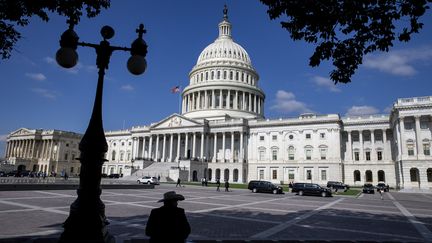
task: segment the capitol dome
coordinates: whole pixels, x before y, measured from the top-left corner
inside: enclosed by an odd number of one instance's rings
[[[258,85],[259,76],[253,67],[249,55],[245,49],[234,41],[231,34],[232,27],[227,15],[228,11],[225,6],[223,19],[219,24],[219,34],[215,41],[206,47],[200,54],[195,65],[189,74],[189,84],[183,91],[182,114],[187,117],[198,119],[222,119],[226,117],[253,119],[258,118],[263,118],[263,108],[265,95]]]

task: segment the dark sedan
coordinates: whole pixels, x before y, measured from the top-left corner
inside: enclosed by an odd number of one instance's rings
[[[374,188],[375,190],[375,188],[372,184],[368,183],[366,183],[365,185],[364,183],[363,190],[362,189],[363,193],[372,194],[376,193],[375,192]]]
[[[376,187],[377,191],[380,190],[386,192],[390,191],[389,190],[389,185],[387,185],[384,183],[378,183]]]
[[[292,193],[296,193],[301,196],[306,195],[313,195],[325,197],[329,197],[332,196],[332,193],[330,189],[324,188],[317,184],[309,183],[294,183],[292,189]]]

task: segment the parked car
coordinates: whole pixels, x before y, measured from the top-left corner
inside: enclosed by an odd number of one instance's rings
[[[105,173],[102,173],[101,176],[103,178],[107,178],[109,176]]]
[[[283,188],[272,183],[268,181],[251,180],[248,185],[248,189],[255,193],[260,192],[266,192],[276,194],[282,194],[283,192]]]
[[[379,182],[376,187],[377,191],[380,190],[386,192],[390,191],[389,190],[389,185],[387,185],[383,182]]]
[[[374,194],[375,190],[374,191],[375,187],[370,183],[365,183],[367,184],[364,184],[362,191],[363,193]]]
[[[31,173],[29,170],[23,170],[25,171],[21,171],[19,174],[20,177],[29,177]]]
[[[331,188],[333,190],[342,190],[347,191],[349,188],[349,186],[341,182],[335,181],[328,181],[327,184],[327,188]]]
[[[0,177],[5,177],[6,175],[7,174],[3,171],[0,171]]]
[[[296,193],[301,196],[306,195],[315,195],[325,197],[330,196],[328,197],[332,196],[332,193],[330,189],[321,187],[320,185],[312,183],[294,183],[292,189],[292,193]]]
[[[111,174],[107,177],[112,178],[120,178],[120,174]]]
[[[11,171],[7,173],[6,174],[7,177],[15,177],[19,176],[19,172],[16,170],[12,170],[14,171]]]
[[[150,184],[159,185],[159,182],[157,178],[155,177],[145,176],[141,178],[140,178],[137,180],[138,184]]]

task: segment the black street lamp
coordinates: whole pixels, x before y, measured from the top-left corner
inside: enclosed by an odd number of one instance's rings
[[[143,73],[146,68],[146,64],[145,57],[147,53],[147,46],[141,35],[146,32],[142,23],[137,30],[138,38],[132,43],[131,48],[111,46],[107,40],[114,36],[114,30],[109,26],[102,27],[101,32],[103,39],[99,44],[95,44],[79,42],[79,38],[73,29],[76,22],[68,19],[69,27],[62,35],[60,41],[61,48],[57,51],[56,56],[57,63],[64,68],[72,68],[78,61],[77,46],[91,47],[96,50],[97,57],[96,62],[98,69],[98,80],[96,94],[91,118],[86,131],[79,145],[81,166],[79,187],[77,191],[78,198],[71,204],[69,216],[63,224],[64,230],[60,238],[60,242],[114,242],[114,237],[109,234],[105,226],[109,224],[106,218],[105,213],[105,204],[100,200],[101,191],[101,171],[102,165],[105,161],[104,156],[108,149],[103,127],[102,116],[102,105],[103,83],[105,71],[108,67],[110,57],[113,51],[119,50],[132,52],[127,64],[128,70],[133,74],[138,75]]]

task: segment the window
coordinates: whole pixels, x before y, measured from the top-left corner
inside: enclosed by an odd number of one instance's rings
[[[312,154],[312,147],[307,147],[305,150],[306,160],[311,160]]]
[[[130,146],[133,144],[130,142],[127,144]]]
[[[214,78],[214,71],[212,71],[211,74],[211,80],[215,79]]]
[[[272,179],[275,180],[277,179],[277,169],[273,169],[272,172]]]
[[[423,151],[424,155],[430,155],[430,145],[428,140],[425,141],[424,139],[423,144]]]
[[[217,71],[217,79],[220,79],[220,71]]]
[[[227,74],[225,70],[223,73],[223,79],[226,79],[227,78]]]
[[[293,146],[290,146],[288,150],[288,159],[290,160],[294,160],[295,158],[295,154],[294,156],[295,151]]]
[[[64,156],[64,160],[68,160],[68,153],[65,153]]]
[[[322,181],[326,181],[327,179],[327,171],[325,170],[321,170],[321,179]]]
[[[429,128],[428,125],[429,121],[427,120],[421,120],[420,123],[420,128],[423,129],[428,129]]]
[[[265,150],[261,149],[260,151],[259,149],[259,160],[264,160],[265,158]]]
[[[74,167],[71,167],[70,169],[70,173],[74,173]]]
[[[355,170],[354,173],[354,180],[355,182],[360,181],[361,181],[360,171],[359,170]]]
[[[366,151],[365,156],[366,154],[366,160],[369,161],[371,160],[371,155],[370,157],[371,153],[370,151]]]
[[[124,157],[124,152],[120,152],[120,161],[123,161]]]
[[[377,157],[378,161],[382,160],[382,151],[377,151]]]
[[[111,160],[113,160],[114,161],[116,156],[116,152],[114,151],[112,151],[112,156]]]
[[[359,161],[359,152],[354,152],[355,161]]]
[[[277,141],[277,135],[272,135],[272,139],[273,141]]]
[[[323,139],[325,138],[325,133],[320,133],[320,138]]]
[[[312,170],[308,170],[310,169],[306,170],[306,180],[312,180]]]
[[[264,141],[264,136],[260,136],[259,139],[260,141]]]
[[[72,152],[71,159],[71,160],[75,160],[75,156],[77,156],[73,153]]]
[[[131,153],[129,151],[127,154],[127,161],[130,161]]]
[[[413,156],[414,154],[414,142],[412,140],[408,140],[407,142],[407,146],[408,154],[409,156]]]
[[[124,146],[125,143],[123,142],[122,141],[121,146]]]
[[[427,180],[428,182],[432,182],[432,168],[428,168],[427,171]]]
[[[65,143],[67,144],[64,146],[69,147],[69,143]]]
[[[259,172],[259,179],[262,180],[264,179],[264,169],[260,169]]]
[[[294,180],[295,178],[295,174],[294,170],[290,169],[288,172],[288,179],[290,180]]]
[[[309,133],[305,135],[306,139],[310,139],[311,137],[311,133],[310,135]]]
[[[293,135],[289,135],[289,139],[291,140],[295,137]]]
[[[272,160],[277,160],[278,149],[277,151],[277,149],[273,149],[272,152]]]
[[[418,182],[418,178],[419,172],[417,168],[411,168],[410,171],[410,181],[413,182]]]
[[[321,160],[326,160],[326,158],[327,148],[323,147],[321,147],[320,150],[320,156]]]
[[[414,122],[409,120],[405,121],[404,120],[404,124],[405,130],[413,130],[414,124]]]

